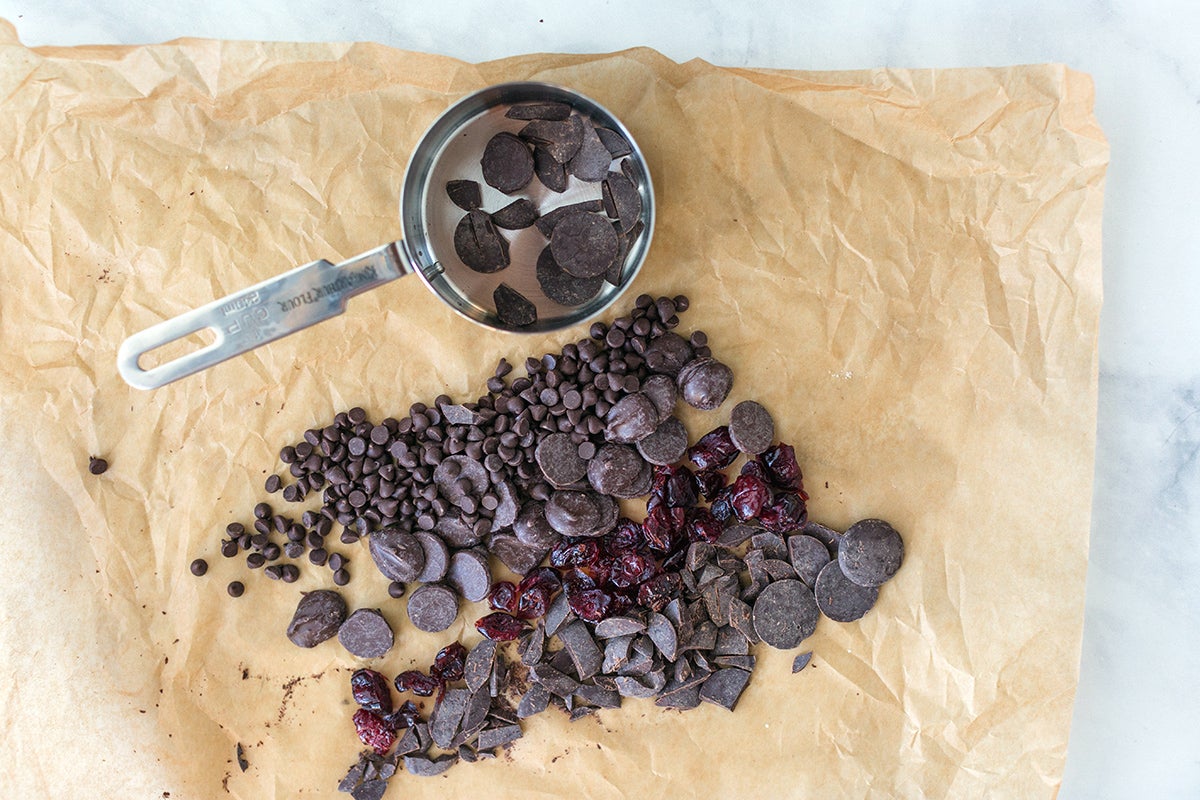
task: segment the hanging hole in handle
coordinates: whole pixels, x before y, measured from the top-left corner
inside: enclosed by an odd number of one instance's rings
[[[148,371],[172,362],[185,356],[199,352],[215,345],[217,340],[217,334],[216,329],[210,326],[205,326],[163,344],[138,356],[137,364],[140,369]]]

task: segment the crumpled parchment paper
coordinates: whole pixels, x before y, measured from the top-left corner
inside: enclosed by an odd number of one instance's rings
[[[629,126],[645,151],[656,183],[660,219],[648,261],[619,309],[641,292],[690,295],[684,330],[702,328],[738,377],[724,408],[685,419],[694,437],[725,421],[734,401],[758,398],[802,459],[813,518],[839,528],[867,515],[888,518],[906,537],[908,560],[865,620],[844,626],[824,619],[810,641],[814,666],[792,676],[792,654],[759,648],[759,666],[735,714],[709,705],[681,716],[638,701],[573,724],[553,713],[534,718],[508,756],[427,779],[399,776],[389,797],[881,797],[1054,796],[1062,773],[1080,652],[1095,427],[1102,189],[1109,150],[1093,116],[1090,78],[1057,65],[985,69],[793,73],[675,63],[648,49],[605,55],[533,55],[476,65],[369,44],[273,44],[187,40],[142,47],[25,48],[7,24],[0,26],[0,477],[4,490],[0,671],[5,689],[0,780],[12,797],[326,798],[356,754],[347,677],[356,662],[334,642],[302,652],[282,636],[299,591],[329,584],[328,571],[308,569],[298,584],[271,583],[216,554],[225,523],[246,519],[281,446],[354,404],[381,418],[442,393],[473,399],[501,355],[514,362],[586,335],[586,328],[531,338],[485,331],[455,316],[413,278],[353,299],[346,315],[156,392],[131,390],[116,373],[115,352],[127,334],[310,260],[346,258],[399,236],[397,199],[408,155],[429,121],[462,94],[505,79],[563,83],[603,102]],[[351,547],[350,606],[382,606],[401,638],[383,671],[426,665],[435,650],[458,636],[474,642],[472,608],[444,635],[416,633],[360,546]],[[112,468],[99,478],[86,472],[90,453],[107,456]],[[186,568],[200,554],[213,566],[201,580]],[[250,587],[236,602],[223,589],[235,576]],[[240,742],[250,766],[242,773],[233,757]]]

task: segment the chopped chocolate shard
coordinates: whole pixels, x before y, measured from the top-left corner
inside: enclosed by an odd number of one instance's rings
[[[541,683],[533,683],[523,696],[518,706],[517,715],[520,719],[524,719],[544,711],[548,706],[550,694]]]
[[[585,125],[579,116],[572,115],[562,120],[539,120],[531,121],[519,131],[518,136],[535,147],[545,150],[550,157],[558,163],[566,165],[579,151],[583,142],[585,133]]]
[[[535,323],[538,319],[536,305],[522,294],[502,281],[493,292],[493,301],[497,315],[505,325],[514,328],[526,327]]]
[[[423,749],[421,743],[417,730],[415,728],[407,728],[398,741],[393,752],[393,756],[401,756],[410,754]]]
[[[448,689],[435,706],[429,722],[430,733],[435,744],[442,749],[450,749],[454,738],[458,731],[469,699],[471,695],[466,689]]]
[[[518,654],[522,663],[528,666],[534,665],[540,662],[544,653],[545,641],[544,627],[540,624],[523,636],[518,644]]]
[[[648,683],[633,676],[627,675],[620,675],[616,679],[618,693],[623,697],[644,698],[654,697],[658,693],[656,689]]]
[[[519,230],[532,226],[539,216],[536,206],[529,200],[525,198],[520,198],[491,214],[491,219],[496,226],[509,230]]]
[[[535,666],[529,671],[531,679],[545,687],[550,693],[565,698],[571,696],[579,687],[579,681],[547,664],[543,663]]]
[[[574,665],[577,674],[581,680],[585,680],[599,672],[603,664],[603,655],[592,636],[587,624],[581,620],[577,620],[562,627],[557,634]]]
[[[575,694],[576,699],[599,708],[619,708],[621,704],[621,695],[617,689],[606,689],[593,684],[582,684]]]
[[[807,651],[796,656],[793,662],[792,669],[793,674],[801,671],[807,667],[811,660],[813,654],[811,651]]]
[[[477,209],[464,216],[457,225],[454,234],[454,250],[464,265],[476,272],[487,274],[499,271],[507,267],[510,262],[508,241],[498,230],[487,213]]]
[[[555,160],[546,148],[538,146],[534,150],[534,157],[535,173],[539,181],[548,189],[557,193],[562,193],[568,188],[569,177],[563,164]]]
[[[762,551],[764,558],[771,559],[785,560],[789,557],[786,543],[783,537],[776,533],[764,531],[754,533],[751,538],[751,549]]]
[[[351,791],[351,797],[355,800],[382,800],[387,788],[387,782],[379,778],[375,778],[370,780],[366,780]]]
[[[614,674],[628,663],[632,644],[635,637],[632,633],[624,636],[613,637],[605,641],[604,660],[601,669],[604,674]]]
[[[629,144],[620,134],[613,130],[605,127],[595,127],[598,136],[610,154],[614,159],[629,155],[632,151]]]
[[[560,592],[553,599],[544,619],[546,635],[551,636],[556,635],[561,626],[566,622],[575,618],[575,615],[571,612],[566,592]]]
[[[477,742],[479,750],[488,750],[508,744],[522,737],[522,727],[518,724],[490,728],[486,728],[480,732]]]
[[[451,180],[446,185],[446,192],[452,202],[457,206],[465,211],[472,211],[481,207],[482,203],[481,189],[477,182],[469,180]]]
[[[668,661],[675,661],[678,650],[678,636],[674,625],[667,617],[660,613],[654,611],[650,617],[647,633],[657,649]]]
[[[713,656],[734,655],[745,655],[749,653],[749,642],[745,635],[731,625],[727,625],[718,628],[717,640],[712,651]]]
[[[629,179],[619,172],[609,172],[602,185],[602,199],[607,215],[616,220],[616,229],[618,233],[627,233],[638,222],[642,213],[642,199],[637,189]]]
[[[431,758],[423,755],[408,755],[404,757],[405,769],[414,776],[429,777],[441,774],[451,767],[458,759],[457,753],[451,753]]]
[[[608,617],[595,624],[595,636],[604,639],[643,632],[647,627],[645,622],[635,617],[618,615]]]
[[[721,668],[712,673],[704,683],[700,690],[700,699],[733,711],[750,678],[750,673],[742,669],[734,668]]]
[[[756,659],[754,655],[748,654],[742,655],[727,655],[713,656],[710,660],[711,664],[722,667],[736,667],[748,671],[753,671],[756,663]]]
[[[578,150],[567,164],[567,171],[582,181],[591,182],[598,182],[603,180],[608,173],[613,157],[595,130],[591,125],[583,125],[582,141]]]
[[[570,116],[571,106],[565,103],[552,101],[537,101],[514,104],[509,107],[505,114],[506,118],[521,120],[565,120]]]

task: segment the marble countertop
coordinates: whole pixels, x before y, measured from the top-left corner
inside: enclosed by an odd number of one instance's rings
[[[722,65],[818,70],[887,67],[989,66],[1055,61],[1094,75],[1098,116],[1111,145],[1103,233],[1105,301],[1100,334],[1100,391],[1092,527],[1081,674],[1061,798],[1200,797],[1200,692],[1192,685],[1200,670],[1200,522],[1190,514],[1200,500],[1200,343],[1200,202],[1196,188],[1200,157],[1200,5],[1183,1],[1052,3],[1023,0],[1006,4],[925,0],[863,4],[832,2],[633,2],[606,0],[592,4],[513,1],[499,14],[497,0],[459,0],[451,5],[414,0],[358,0],[335,10],[317,0],[292,0],[258,12],[241,0],[210,0],[202,4],[147,4],[133,0],[35,2],[0,0],[0,17],[13,22],[25,44],[148,43],[183,37],[295,41],[366,40],[478,62],[528,52],[604,52],[645,44],[680,62],[697,57]]]

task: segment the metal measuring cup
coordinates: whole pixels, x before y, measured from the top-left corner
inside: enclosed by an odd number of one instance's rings
[[[120,346],[117,362],[120,373],[131,386],[143,389],[156,388],[342,313],[348,298],[414,272],[434,294],[461,315],[486,327],[508,330],[492,308],[492,292],[502,280],[537,305],[538,321],[519,332],[549,332],[581,323],[608,308],[634,278],[649,250],[655,219],[653,186],[643,153],[625,126],[603,106],[572,90],[537,82],[514,82],[489,87],[462,98],[438,117],[420,139],[405,170],[399,206],[403,238],[336,264],[322,258],[131,335]],[[511,266],[497,273],[479,274],[464,266],[453,249],[453,231],[463,212],[450,202],[444,188],[449,179],[476,179],[484,190],[484,207],[495,210],[513,200],[483,183],[479,160],[490,137],[503,130],[515,131],[524,123],[504,117],[508,106],[516,103],[562,101],[595,125],[611,128],[627,140],[632,152],[627,156],[641,197],[643,232],[630,245],[621,268],[619,285],[604,282],[599,293],[580,307],[561,306],[543,295],[533,267],[546,239],[534,228],[518,231],[510,240]],[[600,186],[572,178],[564,193],[552,193],[535,179],[519,193],[543,210],[600,197]],[[206,328],[216,334],[213,343],[146,370],[138,362],[147,353]]]

